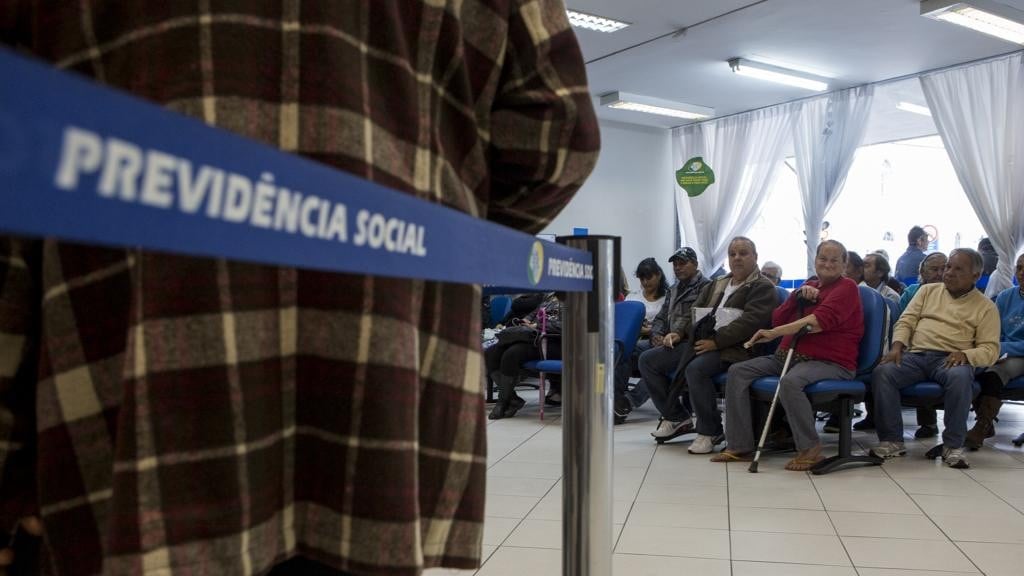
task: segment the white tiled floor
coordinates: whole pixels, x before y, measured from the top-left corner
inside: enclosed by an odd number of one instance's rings
[[[914,412],[905,412],[909,456],[872,468],[850,468],[822,476],[788,472],[782,466],[793,454],[770,454],[762,458],[759,474],[749,474],[746,464],[714,464],[707,457],[686,454],[691,437],[658,447],[649,436],[657,418],[649,404],[632,414],[628,423],[615,428],[613,528],[615,575],[646,576],[689,574],[712,576],[1015,576],[1024,575],[1024,451],[1009,442],[1024,430],[1024,405],[1004,405],[997,434],[982,451],[970,453],[971,470],[952,470],[922,456],[936,441],[914,441]],[[558,576],[561,569],[561,429],[558,410],[547,409],[545,422],[538,419],[536,393],[526,393],[529,404],[513,418],[488,423],[489,461],[483,567],[478,571],[431,570],[427,576]],[[854,442],[864,449],[875,444],[875,435],[854,432]],[[837,435],[822,435],[825,442],[837,442]]]

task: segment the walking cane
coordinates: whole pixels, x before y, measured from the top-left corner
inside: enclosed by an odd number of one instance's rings
[[[774,395],[770,405],[768,415],[763,428],[754,458],[748,469],[751,473],[758,473],[758,464],[773,417],[777,401],[778,401],[782,378],[787,374],[795,348],[800,337],[811,330],[811,325],[805,325],[794,335],[789,347]]]

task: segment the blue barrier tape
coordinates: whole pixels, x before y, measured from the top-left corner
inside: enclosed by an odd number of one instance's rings
[[[0,49],[0,135],[0,229],[10,233],[53,237],[101,245],[134,246],[155,250],[341,272],[468,283],[481,283],[536,290],[589,291],[592,286],[591,254],[548,242],[379,185],[219,129]]]

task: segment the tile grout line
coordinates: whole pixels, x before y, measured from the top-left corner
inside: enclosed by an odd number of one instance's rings
[[[890,478],[921,512],[947,539],[974,567],[978,573],[984,575],[985,573],[977,564],[971,556],[966,553],[938,524],[923,508],[904,487],[893,477],[889,473],[885,468],[883,463],[881,467],[886,476]],[[963,476],[970,476],[961,470],[955,470]]]
[[[611,552],[613,557],[623,534],[625,532],[626,526],[638,499],[639,495],[639,491],[643,489],[645,483],[654,459],[661,445],[657,445],[651,455],[646,467],[638,489],[631,502],[625,518],[622,527],[617,536],[614,540]],[[612,467],[613,471],[612,486],[612,493],[614,494],[614,428],[613,430],[613,448]],[[613,497],[613,507],[612,514],[614,527],[614,496]]]
[[[540,503],[562,479],[561,474],[551,486],[523,516],[517,520],[516,524],[495,548],[491,555],[492,556],[501,549],[511,536],[535,509]],[[560,422],[560,416],[557,420],[547,421],[532,434],[527,437],[493,464],[496,465],[504,460],[509,454],[513,453],[557,421]],[[486,562],[482,562],[480,568],[481,570]],[[494,466],[489,466],[489,470]],[[485,513],[485,522],[486,520],[486,511]]]

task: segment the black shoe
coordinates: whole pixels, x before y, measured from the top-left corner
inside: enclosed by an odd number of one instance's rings
[[[937,426],[931,425],[921,425],[917,430],[914,435],[916,439],[924,439],[936,437],[938,434],[938,430]]]
[[[853,429],[859,431],[874,430],[876,427],[872,416],[868,416],[853,425]]]
[[[840,430],[840,419],[836,413],[832,413],[827,420],[824,425],[823,430],[824,433],[838,433]]]
[[[525,400],[515,394],[507,403],[501,400],[496,403],[488,416],[488,419],[494,420],[512,417],[526,404]]]
[[[561,394],[557,392],[549,393],[545,398],[545,405],[549,406],[558,407],[562,406],[561,398]]]
[[[628,415],[633,409],[632,405],[626,396],[618,396],[614,398],[613,407],[613,421],[615,425],[623,424],[625,422]]]

